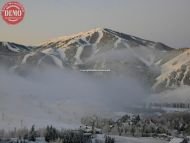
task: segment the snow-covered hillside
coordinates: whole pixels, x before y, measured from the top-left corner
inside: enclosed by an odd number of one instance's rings
[[[154,86],[154,88],[175,88],[182,85],[190,85],[190,49],[184,49],[184,52],[173,58],[161,66],[161,74],[158,78],[157,76],[156,82]]]
[[[0,54],[10,54],[17,53],[26,52],[30,52],[31,48],[31,47],[26,46],[14,43],[8,42],[0,42]]]

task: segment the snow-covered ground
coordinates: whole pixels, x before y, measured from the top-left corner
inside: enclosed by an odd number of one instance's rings
[[[133,137],[129,137],[115,136],[111,136],[115,138],[115,143],[169,143],[169,142],[164,140],[152,138],[145,138],[139,137],[141,138],[135,137],[137,138]],[[104,136],[103,135],[99,135],[98,137],[97,135],[97,139],[104,141],[102,140],[104,140]]]

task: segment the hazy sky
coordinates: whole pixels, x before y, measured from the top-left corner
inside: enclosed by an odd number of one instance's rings
[[[0,17],[0,41],[11,41],[28,44],[37,44],[52,38],[55,38],[61,36],[88,30],[98,27],[104,27],[130,34],[143,38],[155,41],[159,41],[174,47],[190,47],[190,0],[19,0],[25,6],[26,14],[24,21],[20,25],[13,26],[7,25]],[[0,0],[0,8],[2,8],[3,4],[8,0]]]

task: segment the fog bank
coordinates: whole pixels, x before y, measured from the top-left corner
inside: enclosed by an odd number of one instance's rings
[[[137,104],[148,95],[147,94],[145,88],[141,86],[137,80],[126,76],[120,77],[99,78],[80,72],[63,70],[53,69],[50,68],[42,72],[38,70],[32,71],[24,77],[16,75],[15,73],[4,70],[1,66],[0,71],[0,128],[9,128],[29,126],[33,124],[39,127],[49,124],[56,126],[63,127],[75,124],[79,125],[81,116],[96,114],[106,116],[115,111],[126,111],[127,107]]]

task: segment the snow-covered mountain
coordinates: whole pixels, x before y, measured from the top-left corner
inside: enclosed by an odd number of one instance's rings
[[[114,31],[110,29],[102,28],[98,28],[85,32],[76,34],[69,36],[60,37],[56,39],[50,40],[39,45],[35,47],[30,47],[17,44],[13,43],[4,42],[0,42],[0,58],[2,63],[6,63],[11,69],[17,70],[24,69],[25,66],[43,67],[47,65],[57,67],[62,69],[67,68],[78,70],[95,69],[97,70],[108,69],[114,74],[129,74],[133,76],[138,77],[148,82],[156,88],[160,89],[180,84],[190,84],[188,76],[190,74],[188,68],[190,58],[189,57],[190,49],[177,50],[161,43],[142,39],[137,37]]]
[[[53,40],[51,40],[39,46],[39,49],[41,49],[41,52],[52,57],[57,65],[63,66],[63,63],[67,63],[67,62],[73,66],[87,64],[93,60],[91,59],[101,56],[103,56],[100,63],[103,65],[102,60],[105,62],[107,61],[106,58],[110,60],[111,57],[107,58],[106,54],[107,55],[113,56],[119,54],[118,51],[121,51],[121,53],[126,52],[123,56],[128,52],[133,58],[137,59],[143,63],[147,66],[150,66],[159,62],[164,56],[168,51],[172,51],[173,49],[161,43],[158,43],[142,39],[132,36],[114,31],[109,29],[104,29],[98,28],[84,33],[80,33],[75,35],[63,37]],[[94,64],[97,65],[99,60],[96,60]],[[113,51],[114,55],[110,55]],[[121,56],[117,57],[120,58]]]

